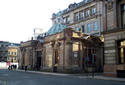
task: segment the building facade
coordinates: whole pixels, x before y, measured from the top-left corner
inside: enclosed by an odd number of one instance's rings
[[[22,62],[21,66],[28,66],[29,69],[34,69],[39,70],[46,71],[67,72],[90,72],[94,70],[95,71],[102,71],[103,65],[101,58],[102,59],[101,53],[102,55],[103,51],[101,48],[102,43],[101,42],[99,38],[93,36],[89,36],[84,34],[81,32],[77,32],[73,29],[71,28],[67,28],[62,31],[62,32],[47,36],[43,37],[39,37],[38,41],[34,44],[35,46],[34,48],[31,44],[32,41],[30,41],[22,43],[21,51],[22,55],[21,62]],[[29,47],[28,44],[26,46],[28,47],[22,46],[23,45],[27,43],[30,43]],[[30,66],[32,65],[33,67]],[[31,55],[32,54],[34,55]]]
[[[94,70],[97,71],[101,70],[102,69],[98,69],[102,66],[101,62],[99,62],[101,58],[102,57],[98,55],[100,55],[102,50],[100,50],[101,46],[100,44],[101,42],[98,38],[86,35],[85,35],[81,32],[76,32],[74,29],[70,28],[65,28],[61,33],[57,33],[53,35],[47,36],[44,38],[44,42],[42,44],[41,42],[43,50],[42,48],[41,52],[42,50],[42,70],[54,71],[63,72],[84,72],[88,71],[90,72]],[[95,39],[96,43],[93,42]],[[88,62],[87,60],[88,58]]]
[[[18,63],[18,56],[19,52],[18,49],[20,45],[21,44],[13,43],[9,43],[8,48],[8,53],[7,62],[10,63]]]
[[[103,1],[101,0],[82,0],[81,2],[77,3],[70,4],[65,10],[59,11],[62,12],[62,17],[64,25],[65,23],[68,27],[75,28],[78,32],[80,28],[81,30],[82,28],[82,32],[89,35],[100,36],[101,34],[102,31],[103,33]],[[58,12],[56,15],[55,12],[52,16],[53,25],[55,22],[56,24],[56,19],[58,19]]]
[[[104,65],[105,63],[104,68],[104,74],[107,76],[112,76],[125,77],[125,0],[104,0],[104,32],[105,30],[104,35]]]
[[[37,40],[33,40],[25,42],[22,42],[21,44],[20,51],[21,49],[20,67],[28,66],[28,69],[32,69],[45,71],[64,72],[87,72],[98,71],[98,72],[103,70],[103,53],[102,44],[101,40],[97,37],[84,34],[80,28],[79,31],[74,28],[70,28],[66,25],[63,22],[62,12],[60,12],[55,16],[57,16],[56,21],[50,29],[45,33],[38,36]]]
[[[8,50],[8,48],[9,42],[1,41],[0,42],[0,62],[7,62]]]
[[[21,42],[19,52],[20,50],[19,63],[19,67],[20,69],[24,69],[25,66],[28,66],[28,69],[34,69],[34,68],[36,65],[36,60],[35,56],[36,58],[35,52],[35,48],[37,47],[35,47],[37,44],[36,40],[32,40],[25,42]]]

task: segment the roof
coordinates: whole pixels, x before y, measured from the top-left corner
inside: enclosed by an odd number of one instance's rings
[[[9,46],[17,46],[17,47],[21,45],[17,43],[9,43]]]
[[[56,21],[49,30],[48,29],[47,35],[50,35],[58,33],[64,31],[62,30],[68,27],[64,24],[63,24],[62,11],[61,11],[59,12],[58,12],[56,16],[57,16],[56,19]]]
[[[60,24],[57,23],[55,24],[51,27],[47,33],[47,35],[50,35],[58,33],[63,31],[63,29],[67,28],[67,26],[63,24],[59,23]]]
[[[69,4],[68,8],[65,9],[61,11],[63,15],[64,14],[65,14],[76,9],[82,7],[80,6],[84,6],[89,3],[95,0],[82,0],[81,2],[77,3],[73,3]],[[58,15],[58,13],[55,14],[54,12],[52,15],[52,18],[56,18]]]

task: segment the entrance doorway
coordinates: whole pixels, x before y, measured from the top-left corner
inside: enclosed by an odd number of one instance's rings
[[[83,59],[83,68],[85,72],[90,72],[95,71],[96,67],[96,49],[94,48],[88,47],[90,48],[86,48],[84,54],[85,52],[84,56],[85,55]]]
[[[37,58],[36,69],[39,70],[40,70],[41,65],[41,61],[42,53],[43,52],[39,51],[37,53]]]

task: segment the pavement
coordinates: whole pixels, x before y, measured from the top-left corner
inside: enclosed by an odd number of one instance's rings
[[[24,70],[15,70],[11,71],[10,69],[10,71],[6,69],[0,69],[0,85],[125,85],[125,82],[116,81],[112,81],[101,79],[97,79],[96,80],[97,76],[102,76],[100,75],[95,74],[94,79],[91,75],[90,73],[88,76],[85,74],[69,74],[57,73],[43,72],[33,71],[29,71],[25,72]]]
[[[25,71],[29,73],[34,73],[46,75],[51,75],[55,76],[53,75],[58,76],[70,76],[80,78],[92,79],[103,80],[117,81],[121,82],[125,82],[125,78],[122,78],[110,77],[103,76],[103,74],[100,74],[96,73],[93,77],[91,73],[87,74],[86,73],[78,74],[68,74],[60,73],[46,72],[35,71],[31,71],[27,70],[29,71]],[[17,70],[15,71],[26,72],[23,70]]]

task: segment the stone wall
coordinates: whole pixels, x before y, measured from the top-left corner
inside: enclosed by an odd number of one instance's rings
[[[105,38],[104,42],[105,40],[104,45],[104,54],[105,58],[104,56],[104,62],[105,66],[104,67],[104,71],[105,75],[109,75],[109,76],[113,75],[116,76],[117,66],[118,63],[119,65],[118,60],[118,56],[119,58],[118,53],[118,48],[117,44],[119,44],[117,42],[121,40],[125,39],[125,30],[122,30],[122,31],[110,33],[108,34],[104,34],[104,40]]]

